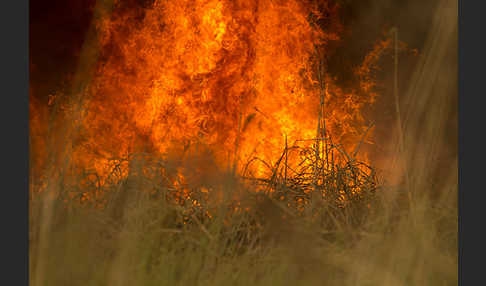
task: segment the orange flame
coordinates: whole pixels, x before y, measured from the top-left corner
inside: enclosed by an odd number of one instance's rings
[[[115,11],[111,18],[102,20],[99,25],[102,58],[98,64],[96,76],[88,92],[82,129],[73,144],[73,159],[78,166],[94,168],[100,176],[106,175],[110,158],[122,158],[131,152],[142,151],[161,154],[182,154],[201,145],[209,147],[220,166],[234,165],[238,172],[253,156],[268,162],[276,162],[286,143],[293,144],[299,140],[315,138],[320,100],[320,87],[316,75],[316,56],[326,52],[326,43],[330,40],[337,40],[340,27],[336,20],[338,6],[324,1],[275,0],[188,0],[168,1],[156,0],[152,7],[139,11]],[[374,95],[363,85],[364,95],[359,92],[346,92],[337,86],[330,77],[326,75],[326,123],[329,134],[348,148],[354,148],[366,128],[361,112],[363,106],[373,101]],[[257,166],[253,174],[262,175],[265,169]]]

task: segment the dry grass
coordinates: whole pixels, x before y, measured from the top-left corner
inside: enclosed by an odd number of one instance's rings
[[[44,234],[38,228],[43,225],[47,197],[35,196],[31,204],[31,269],[33,285],[275,285],[451,285],[457,284],[456,233],[457,228],[454,200],[426,201],[415,203],[413,213],[407,207],[406,198],[396,191],[396,197],[390,196],[391,190],[380,190],[367,196],[372,208],[363,207],[361,200],[351,201],[344,208],[320,196],[309,198],[309,202],[301,212],[268,196],[247,191],[244,185],[226,175],[226,180],[220,183],[225,193],[233,193],[238,189],[243,208],[249,206],[250,211],[234,212],[233,201],[218,202],[212,209],[212,219],[208,219],[200,212],[168,202],[163,195],[172,192],[167,186],[160,185],[158,197],[138,190],[146,186],[143,178],[129,177],[116,186],[106,207],[102,209],[74,203],[67,205],[59,199],[54,199],[49,206],[53,214]],[[42,267],[42,282],[36,275],[38,267]],[[450,193],[456,191],[451,183]]]
[[[139,170],[171,169],[173,162],[156,160],[139,156],[131,161],[129,177],[104,186],[108,199],[104,208],[96,208],[89,204],[63,203],[67,193],[75,191],[76,183],[70,184],[61,176],[49,181],[46,192],[30,197],[30,283],[34,285],[256,285],[457,285],[457,161],[452,160],[447,168],[434,164],[438,151],[448,147],[444,142],[450,97],[444,96],[453,92],[457,62],[453,57],[457,33],[456,22],[445,16],[458,12],[452,1],[445,1],[438,11],[423,57],[407,94],[403,133],[403,151],[397,154],[398,161],[405,162],[409,176],[405,185],[389,186],[377,182],[374,172],[369,172],[349,155],[339,163],[326,164],[314,156],[312,150],[303,150],[303,158],[319,168],[297,170],[292,176],[284,161],[290,146],[285,149],[281,161],[270,167],[273,171],[269,178],[247,180],[235,177],[232,172],[213,172],[211,176],[191,182],[191,189],[201,190],[201,186],[210,187],[218,199],[214,201],[203,199],[205,192],[195,193],[205,205],[196,208],[174,204],[166,198],[175,192],[168,182]],[[342,189],[349,205],[343,207],[339,199],[331,195]],[[273,191],[268,195],[254,192],[255,188]],[[235,200],[241,202],[238,207],[249,211],[235,212]],[[359,196],[353,193],[354,185],[364,190]],[[206,160],[183,162],[186,166],[196,162],[207,164]],[[434,180],[440,167],[440,185]],[[288,206],[300,199],[304,202]],[[401,175],[403,170],[396,170],[395,174]],[[211,220],[205,210],[211,210]]]

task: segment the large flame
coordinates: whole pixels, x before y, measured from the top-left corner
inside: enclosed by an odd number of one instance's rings
[[[123,158],[129,153],[142,151],[154,153],[183,155],[187,150],[195,150],[200,145],[209,148],[221,167],[232,166],[239,172],[251,158],[257,157],[269,163],[275,162],[279,157],[285,144],[293,144],[299,140],[316,138],[316,131],[322,86],[318,82],[316,74],[317,58],[325,57],[327,41],[337,40],[340,27],[337,18],[338,6],[325,1],[281,0],[156,0],[152,6],[142,10],[116,9],[111,18],[103,20],[99,25],[102,56],[98,64],[96,75],[86,96],[84,121],[78,137],[73,143],[73,159],[78,166],[93,168],[101,175],[106,174],[109,160],[113,158]],[[374,94],[370,92],[345,91],[337,86],[327,74],[325,80],[326,123],[329,134],[348,148],[354,148],[366,128],[361,113],[362,106],[373,101]],[[261,175],[266,171],[261,167],[255,167],[254,174]]]

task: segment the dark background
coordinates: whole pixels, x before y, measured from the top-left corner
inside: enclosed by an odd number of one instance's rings
[[[30,73],[31,96],[43,101],[47,100],[48,94],[60,89],[73,74],[86,31],[89,26],[94,6],[96,0],[31,0],[29,10],[29,51]]]

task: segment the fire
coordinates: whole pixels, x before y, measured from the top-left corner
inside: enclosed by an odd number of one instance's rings
[[[188,152],[196,152],[199,145],[209,148],[221,168],[231,166],[239,173],[251,159],[257,157],[266,162],[275,162],[279,157],[285,144],[312,144],[302,140],[315,138],[321,95],[321,88],[317,75],[318,58],[326,56],[326,44],[332,40],[338,40],[341,27],[337,20],[339,6],[328,1],[294,0],[183,0],[171,1],[156,0],[152,6],[143,10],[115,9],[111,18],[104,19],[99,23],[101,54],[95,77],[85,97],[85,114],[80,132],[73,142],[73,160],[78,167],[94,169],[101,177],[107,176],[109,163],[113,158],[125,158],[128,154],[141,151],[161,155],[183,156]],[[325,114],[327,132],[337,141],[352,151],[366,129],[361,111],[363,106],[372,102],[375,95],[371,91],[341,89],[328,74],[322,73],[325,84]],[[266,173],[265,165],[255,165],[252,175],[259,176]]]

